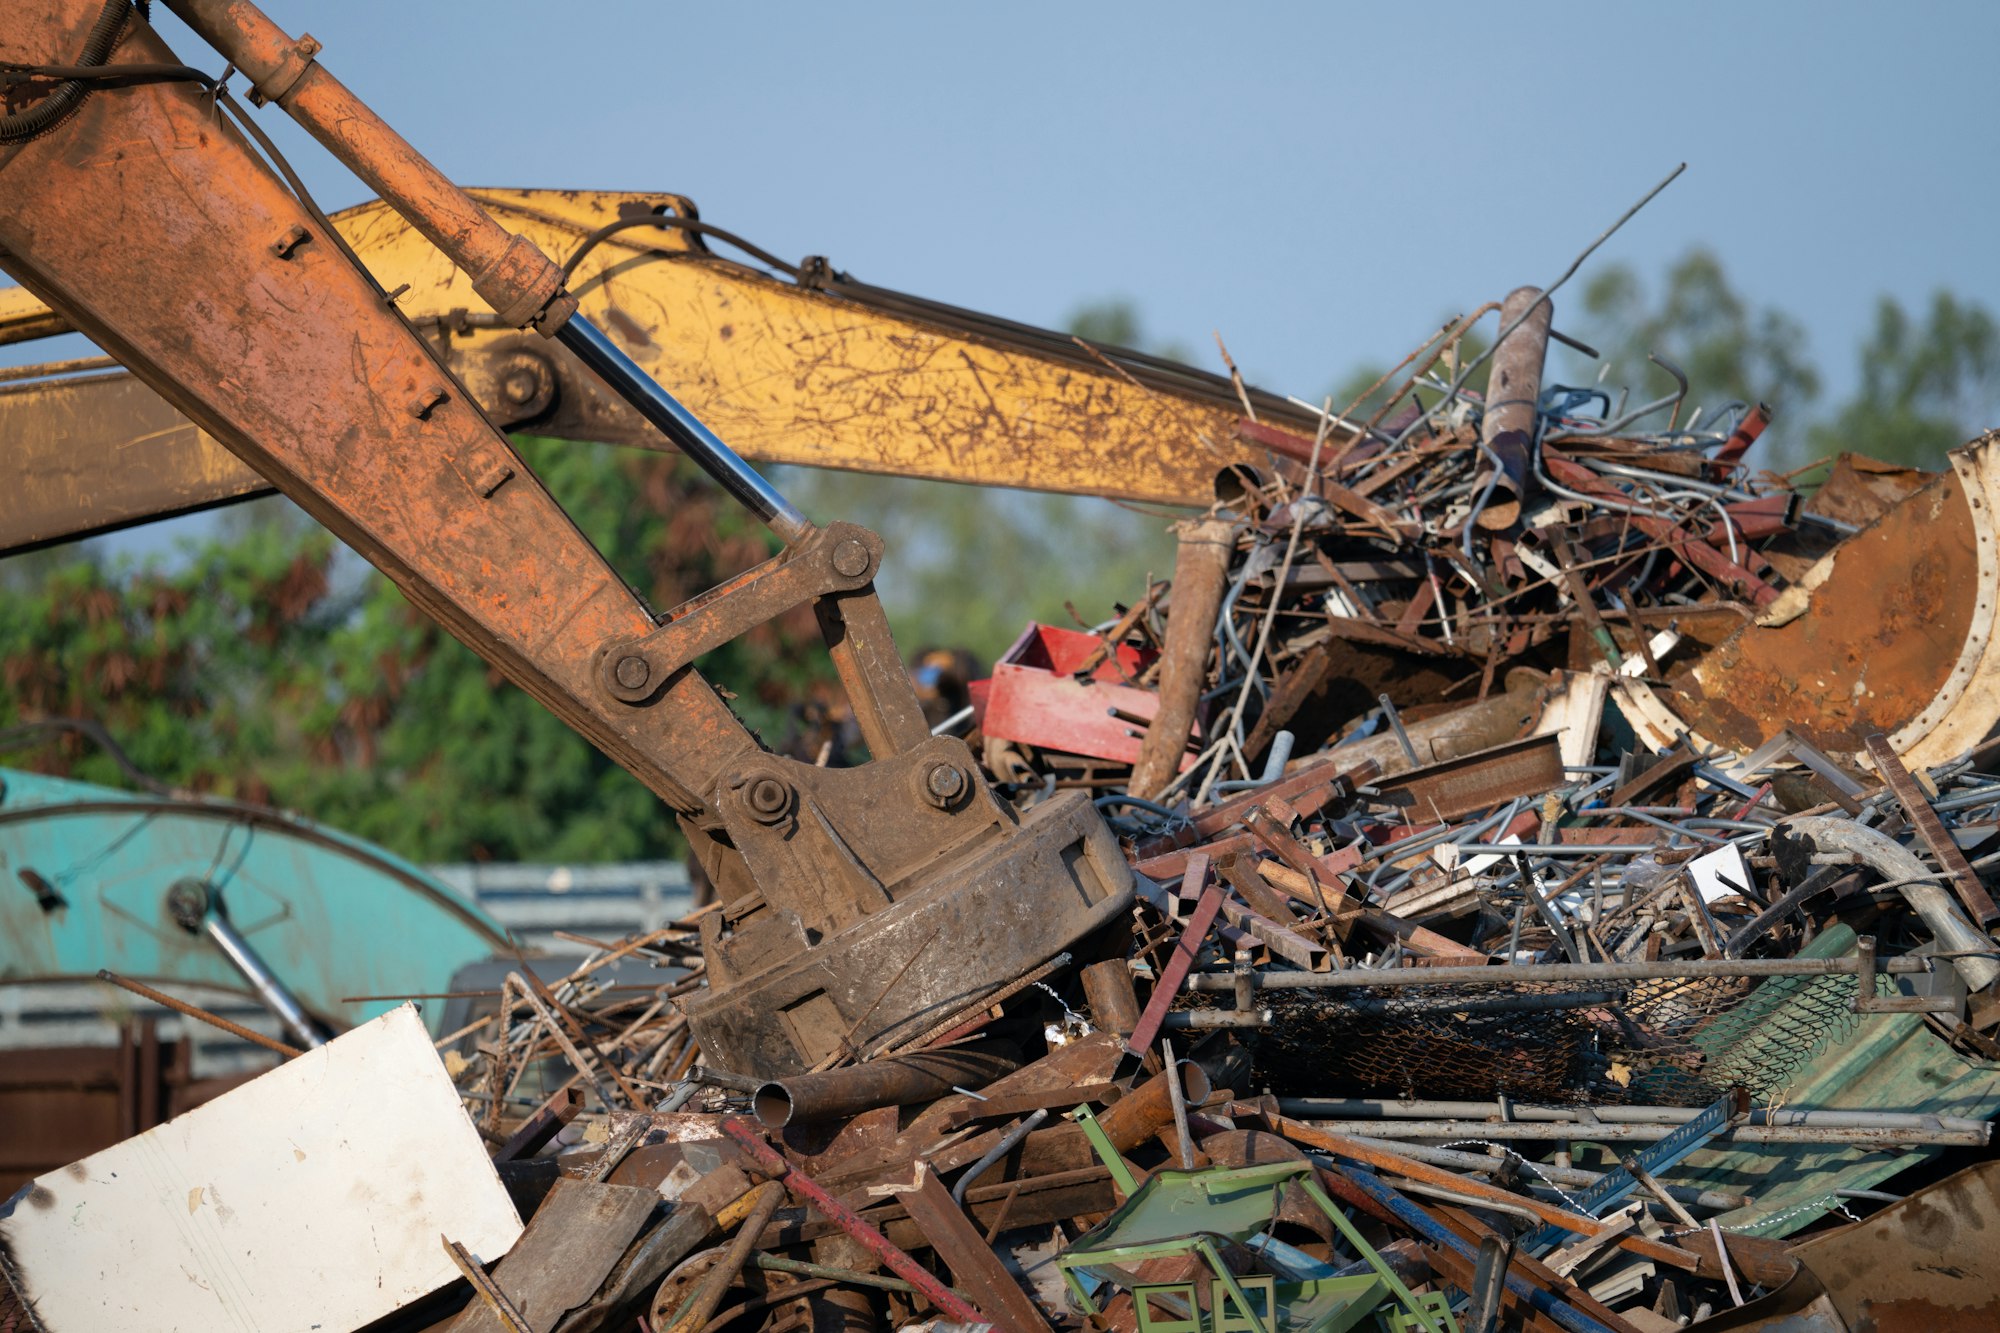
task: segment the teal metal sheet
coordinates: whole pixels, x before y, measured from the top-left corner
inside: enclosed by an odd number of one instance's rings
[[[1782,1105],[1787,1109],[1868,1110],[1989,1119],[2000,1110],[2000,1067],[1958,1056],[1915,1015],[1865,1015],[1813,1057],[1787,1091]],[[1836,1209],[1838,1190],[1874,1189],[1907,1169],[1934,1157],[1939,1149],[1875,1150],[1839,1145],[1739,1145],[1700,1151],[1673,1174],[1675,1182],[1752,1195],[1755,1204],[1717,1218],[1725,1229],[1774,1238],[1794,1234]],[[1806,955],[1836,958],[1852,952],[1856,936],[1846,926],[1837,926],[1823,933]]]
[[[233,802],[134,793],[0,768],[0,983],[88,979],[102,968],[165,986],[198,985],[249,994],[213,943],[182,930],[166,911],[167,891],[181,879],[204,880],[218,892],[231,921],[307,1008],[338,1026],[354,1025],[392,1009],[394,1001],[350,1002],[345,996],[441,993],[458,967],[511,949],[506,929],[471,902],[426,872],[377,846],[291,814]],[[46,908],[29,880],[39,877],[62,899]],[[107,985],[106,1008],[128,1007],[133,998]],[[433,1016],[445,1006],[424,1005]]]

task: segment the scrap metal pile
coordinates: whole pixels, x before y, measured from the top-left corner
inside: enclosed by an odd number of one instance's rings
[[[1246,419],[1241,434],[1271,449],[1270,471],[1229,470],[1210,514],[1184,524],[1175,576],[1091,631],[1032,626],[958,719],[1017,812],[1080,787],[1109,819],[1139,888],[1129,913],[1063,952],[873,1039],[865,1011],[818,1064],[723,1068],[690,1028],[726,905],[598,951],[564,978],[511,974],[487,1013],[437,1038],[399,1009],[188,1115],[39,1182],[0,1224],[6,1272],[44,1327],[144,1326],[182,1251],[246,1324],[509,1330],[1084,1329],[1177,1333],[1716,1328],[1881,1329],[2000,1317],[2000,1286],[1977,1232],[2000,1218],[1991,1161],[1930,1185],[1943,1168],[1984,1160],[2000,1089],[1993,876],[2000,871],[2000,747],[1980,732],[1939,760],[1979,688],[1953,674],[1985,650],[1973,583],[1897,609],[1844,603],[1856,580],[1896,576],[1849,543],[1912,541],[1910,524],[1979,505],[1991,436],[1940,479],[1845,460],[1813,495],[1742,465],[1769,413],[1746,404],[1682,421],[1685,390],[1638,406],[1541,381],[1550,303],[1528,288],[1508,299],[1484,395],[1450,325],[1369,422],[1334,417],[1310,440]],[[75,1210],[124,1204],[129,1235],[92,1233],[113,1280],[81,1293],[36,1284]],[[978,921],[955,922],[877,978],[878,1003],[991,947]],[[1894,617],[1972,625],[1935,682],[1897,660]],[[326,1109],[320,1139],[274,1133],[301,1096]],[[1913,1284],[1888,1259],[1922,1249],[1937,1278]],[[1784,657],[1797,687],[1776,707],[1769,664]],[[658,984],[629,985],[636,960],[661,968]]]

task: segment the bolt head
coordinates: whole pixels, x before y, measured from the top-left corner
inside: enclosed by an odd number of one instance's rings
[[[747,805],[758,818],[767,822],[774,821],[786,814],[790,804],[790,792],[787,784],[778,778],[766,776],[753,781],[746,794]]]
[[[209,909],[209,894],[206,885],[199,881],[185,879],[175,883],[169,890],[166,900],[167,912],[181,928],[190,932],[199,931]]]
[[[833,553],[832,564],[836,571],[845,577],[858,577],[869,570],[871,559],[867,547],[857,539],[849,538],[838,543]]]
[[[536,379],[532,372],[524,368],[518,368],[509,372],[504,378],[502,384],[503,393],[510,402],[517,404],[525,404],[533,399],[537,386]]]
[[[615,669],[615,678],[623,689],[636,690],[644,687],[650,678],[650,667],[644,658],[634,655],[629,655],[619,660]]]
[[[964,774],[957,766],[938,761],[927,770],[925,778],[925,790],[932,802],[941,808],[949,806],[963,794],[966,788],[966,779]]]
[[[499,394],[509,406],[525,414],[536,413],[546,409],[553,402],[555,391],[553,372],[546,361],[533,352],[517,351],[500,362],[496,369]]]

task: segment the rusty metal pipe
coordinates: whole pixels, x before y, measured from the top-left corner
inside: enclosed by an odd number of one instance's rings
[[[1097,1118],[1115,1148],[1125,1153],[1151,1139],[1174,1120],[1171,1071],[1162,1071],[1110,1105]],[[1209,1079],[1200,1066],[1189,1063],[1181,1066],[1182,1085],[1187,1102],[1196,1106],[1206,1101],[1212,1091]]]
[[[757,1120],[770,1129],[852,1115],[883,1106],[916,1104],[942,1097],[956,1087],[977,1089],[1020,1068],[1016,1048],[1010,1043],[988,1041],[945,1049],[914,1051],[822,1073],[805,1074],[763,1084],[752,1097]]]
[[[1125,1037],[1135,1031],[1143,1011],[1138,1001],[1130,969],[1125,959],[1115,958],[1098,962],[1081,969],[1079,975],[1092,1018],[1099,1029]]]
[[[1542,378],[1552,318],[1552,306],[1540,288],[1525,286],[1512,291],[1502,304],[1501,327],[1510,329],[1494,352],[1485,401],[1481,439],[1482,448],[1493,468],[1471,522],[1484,530],[1498,530],[1510,526],[1519,516],[1529,477]]]
[[[788,1194],[780,1181],[770,1180],[756,1187],[752,1202],[729,1247],[706,1279],[691,1307],[670,1325],[669,1333],[693,1333],[704,1328],[719,1308],[724,1295],[743,1269],[762,1233]]]
[[[1159,674],[1159,707],[1146,732],[1127,788],[1131,795],[1151,799],[1177,775],[1194,725],[1196,709],[1206,680],[1210,648],[1234,550],[1233,524],[1221,518],[1209,518],[1179,527],[1174,576]]]
[[[528,239],[508,232],[314,58],[322,47],[310,34],[294,40],[248,0],[167,0],[170,9],[252,81],[252,102],[275,102],[470,277],[475,289],[512,328],[534,324],[549,335],[575,310],[575,301],[565,293],[560,269]]]

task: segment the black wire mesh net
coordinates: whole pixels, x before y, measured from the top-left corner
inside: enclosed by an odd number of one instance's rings
[[[1260,1077],[1279,1096],[1361,1096],[1485,1100],[1503,1096],[1527,1102],[1702,1106],[1739,1087],[1761,1102],[1780,1100],[1791,1081],[1819,1052],[1853,1033],[1855,982],[1847,975],[1763,979],[1709,977],[1630,981],[1590,980],[1259,991],[1256,1003],[1273,1011],[1270,1026],[1244,1032]],[[1213,1008],[1230,1003],[1222,993],[1184,993],[1177,1008]]]

